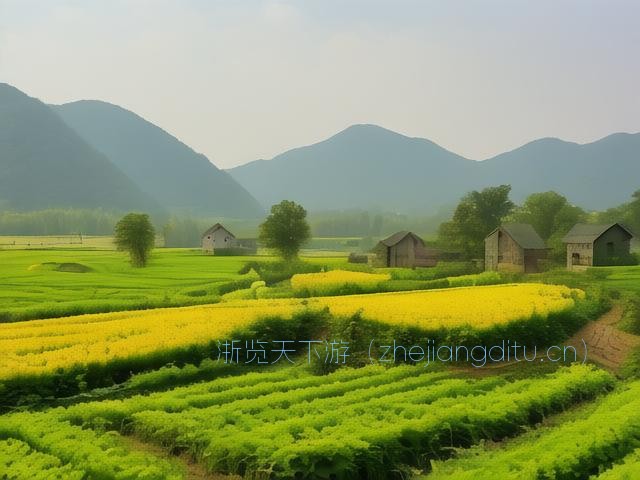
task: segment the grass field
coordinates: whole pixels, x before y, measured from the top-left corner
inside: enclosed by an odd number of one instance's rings
[[[470,369],[455,365],[369,365],[365,362],[321,368],[294,356],[295,364],[225,365],[215,361],[214,340],[234,338],[349,340],[353,353],[372,338],[415,342],[427,336],[448,342],[486,342],[504,338],[525,338],[537,344],[557,343],[600,312],[609,299],[620,302],[640,293],[640,267],[599,268],[580,274],[558,271],[518,278],[519,284],[484,285],[506,281],[495,273],[467,275],[468,265],[452,264],[421,270],[348,271],[345,256],[307,256],[305,261],[340,271],[302,274],[296,281],[256,282],[257,274],[238,274],[248,260],[272,260],[268,257],[217,257],[186,249],[156,249],[147,269],[132,269],[125,254],[107,248],[82,248],[0,249],[0,314],[13,321],[23,316],[43,319],[0,324],[0,437],[0,478],[197,480],[209,478],[306,479],[538,479],[632,479],[640,469],[640,385],[591,366],[530,363],[520,368]],[[425,291],[353,294],[358,289],[368,291],[421,288]],[[299,291],[329,296],[289,298]],[[252,293],[257,300],[233,300]],[[256,292],[286,296],[260,298]],[[598,288],[609,292],[602,300]],[[79,316],[48,318],[71,313]],[[164,307],[216,303],[174,308]]]
[[[113,237],[109,236],[60,235],[58,236],[52,235],[50,236],[0,236],[0,250],[7,249],[14,249],[18,250],[50,248],[51,249],[62,249],[66,248],[77,249],[81,248],[86,249],[101,249],[114,250],[115,246],[113,242]],[[157,239],[160,243],[161,247],[161,239]]]
[[[67,249],[44,249],[40,250],[0,250],[0,320],[8,320],[55,317],[65,315],[167,306],[176,306],[209,303],[219,300],[218,286],[242,277],[237,273],[246,262],[257,257],[213,256],[203,255],[199,250],[181,249],[155,249],[148,267],[141,269],[131,268],[126,254],[109,250]],[[318,257],[309,257],[308,262],[332,266],[344,264],[347,260],[343,257]],[[268,261],[270,257],[259,257]]]

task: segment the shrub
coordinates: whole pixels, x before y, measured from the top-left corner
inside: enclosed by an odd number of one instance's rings
[[[640,299],[634,298],[630,298],[625,301],[625,309],[624,314],[619,326],[622,330],[635,335],[640,335]]]
[[[298,261],[276,261],[264,262],[254,261],[248,262],[240,269],[239,274],[245,274],[251,271],[252,269],[256,271],[261,280],[265,281],[266,285],[270,286],[274,284],[290,278],[294,275],[300,273],[312,273],[327,269],[320,265],[305,262],[297,260]]]
[[[439,262],[435,267],[423,268],[421,267],[413,269],[403,268],[379,269],[377,271],[389,273],[394,280],[431,280],[455,276],[479,273],[478,267],[471,262]]]

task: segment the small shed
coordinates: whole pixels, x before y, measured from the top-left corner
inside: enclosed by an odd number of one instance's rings
[[[373,250],[375,254],[374,265],[380,267],[431,267],[437,265],[437,251],[426,247],[424,242],[420,237],[413,233],[408,231],[400,231],[380,241]]]
[[[202,234],[201,240],[202,250],[208,253],[213,253],[217,250],[222,249],[228,249],[236,246],[236,237],[220,223],[216,223]]]
[[[491,232],[485,239],[485,270],[496,270],[531,273],[539,272],[539,260],[547,259],[547,248],[544,241],[530,224],[511,223],[502,225]]]
[[[567,246],[567,269],[572,270],[581,270],[591,266],[601,266],[631,264],[630,246],[633,235],[626,227],[619,223],[609,224],[576,224],[562,240]]]

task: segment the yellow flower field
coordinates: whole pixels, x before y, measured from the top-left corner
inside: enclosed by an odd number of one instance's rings
[[[96,363],[107,363],[111,360],[192,345],[202,345],[214,340],[225,340],[234,329],[247,325],[261,317],[273,315],[289,318],[295,309],[293,303],[264,301],[259,304],[243,305],[217,305],[147,310],[85,315],[56,319],[0,324],[0,380],[23,374],[38,374],[78,364]]]
[[[509,284],[492,286],[454,288],[438,290],[384,293],[369,295],[357,295],[334,297],[314,298],[309,301],[309,305],[328,306],[333,315],[352,315],[360,310],[365,318],[398,325],[414,325],[425,328],[456,327],[467,324],[480,329],[516,320],[530,318],[534,313],[543,315],[568,309],[574,306],[573,294],[584,298],[584,292],[564,286],[536,284]]]
[[[204,345],[213,340],[226,340],[233,331],[266,316],[289,318],[297,311],[307,308],[315,310],[327,307],[333,315],[352,315],[361,310],[365,318],[401,325],[414,325],[425,328],[455,327],[467,324],[481,329],[519,319],[528,318],[535,313],[543,315],[571,308],[574,304],[574,296],[584,296],[584,292],[561,286],[534,284],[511,284],[495,286],[455,288],[450,289],[312,298],[308,299],[276,299],[242,300],[214,305],[85,315],[56,319],[0,324],[0,381],[14,376],[51,372],[57,369],[97,362],[103,364],[115,360],[193,345]]]
[[[312,294],[329,294],[339,288],[349,284],[355,285],[364,289],[374,288],[382,281],[390,280],[391,276],[388,274],[376,274],[361,272],[338,270],[333,270],[325,272],[302,274],[296,274],[291,279],[291,286],[295,292],[306,290]]]

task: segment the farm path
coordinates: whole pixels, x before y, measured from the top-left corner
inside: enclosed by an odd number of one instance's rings
[[[585,343],[586,345],[586,359],[614,373],[618,373],[629,353],[635,348],[640,347],[640,336],[627,333],[618,329],[617,325],[620,321],[624,310],[622,304],[615,304],[612,308],[595,321],[590,322],[566,341],[562,345],[575,347],[579,361],[585,358]],[[491,363],[481,368],[454,368],[453,371],[470,373],[476,376],[481,376],[503,371],[523,363],[515,361]],[[535,359],[544,362],[544,348],[541,353],[540,349]]]
[[[169,454],[164,448],[150,443],[146,443],[134,436],[123,435],[121,438],[133,449],[155,455],[160,458],[170,459],[183,464],[186,472],[185,480],[241,480],[241,477],[233,475],[228,475],[212,473],[208,472],[205,468],[198,464],[193,462],[185,453],[178,456]]]
[[[611,309],[597,320],[589,323],[568,340],[565,344],[573,346],[584,356],[584,348],[583,339],[587,347],[587,359],[617,373],[632,349],[640,346],[640,336],[633,335],[619,330],[617,326],[622,317],[623,311],[623,305],[615,304]]]

